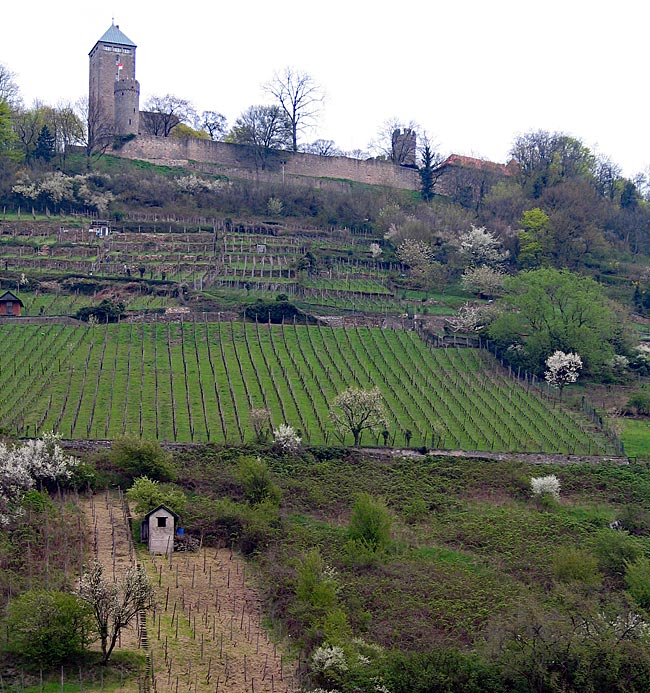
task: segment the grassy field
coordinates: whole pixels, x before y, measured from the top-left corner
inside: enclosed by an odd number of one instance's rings
[[[622,419],[623,429],[621,439],[624,444],[627,455],[636,457],[646,460],[650,459],[650,421],[646,420],[642,420]]]
[[[70,438],[112,438],[128,432],[159,440],[238,443],[254,439],[248,415],[252,408],[269,408],[274,426],[284,422],[292,424],[309,444],[338,444],[329,422],[329,409],[336,395],[348,387],[381,388],[389,421],[387,444],[478,450],[584,453],[601,453],[610,450],[604,438],[578,424],[572,417],[496,371],[495,363],[485,352],[469,349],[431,349],[412,332],[361,328],[354,329],[226,323],[206,324],[130,323],[105,326],[22,325],[10,324],[0,326],[0,339],[5,347],[0,356],[0,420],[7,429],[27,434],[53,429]],[[364,445],[379,445],[383,437],[367,435],[361,440]]]

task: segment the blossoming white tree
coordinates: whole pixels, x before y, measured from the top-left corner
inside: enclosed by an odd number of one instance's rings
[[[547,370],[545,373],[545,380],[553,387],[559,389],[561,398],[564,387],[568,384],[576,382],[583,364],[580,356],[575,353],[566,353],[557,349],[546,361]]]
[[[383,398],[378,388],[367,390],[350,388],[337,395],[330,411],[330,417],[341,440],[343,440],[347,432],[351,432],[354,438],[354,446],[359,445],[363,431],[368,430],[374,431],[384,429],[388,425],[383,404]]]
[[[471,229],[465,233],[460,237],[458,246],[461,255],[467,259],[470,266],[476,267],[484,265],[497,269],[507,259],[509,255],[508,251],[503,251],[501,247],[501,243],[492,232],[488,231],[485,227],[477,227],[471,224]]]
[[[129,567],[118,583],[104,577],[102,565],[96,561],[80,578],[78,590],[79,597],[87,603],[94,617],[99,636],[103,657],[102,664],[107,663],[118,640],[120,632],[132,622],[138,612],[151,607],[154,601],[154,589],[142,567]]]
[[[10,446],[0,442],[0,524],[7,524],[20,510],[20,503],[25,493],[36,486],[69,478],[78,462],[76,458],[66,455],[58,443],[61,437],[51,433],[44,433],[40,439],[31,440],[21,445]]]

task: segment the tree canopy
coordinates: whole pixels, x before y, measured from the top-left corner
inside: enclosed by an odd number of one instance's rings
[[[598,283],[593,279],[564,270],[545,268],[523,272],[507,279],[505,283],[506,294],[500,302],[501,312],[489,329],[489,335],[508,348],[510,360],[538,373],[542,373],[545,361],[554,351],[577,352],[583,358],[585,372],[593,374],[599,373],[611,359],[621,338],[615,314]]]

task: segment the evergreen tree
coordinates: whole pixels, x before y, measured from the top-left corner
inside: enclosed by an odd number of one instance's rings
[[[427,141],[422,150],[422,164],[419,170],[421,185],[421,197],[426,201],[430,201],[434,195],[434,189],[435,179],[433,170],[436,163],[435,156],[430,145]]]
[[[47,125],[43,125],[39,133],[36,143],[36,147],[34,153],[34,159],[41,159],[47,163],[49,163],[55,154],[55,139]]]

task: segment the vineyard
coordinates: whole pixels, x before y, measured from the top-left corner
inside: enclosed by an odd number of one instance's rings
[[[384,397],[389,423],[387,436],[365,434],[363,445],[422,446],[451,449],[594,454],[611,452],[605,438],[585,428],[562,409],[541,398],[537,391],[507,377],[485,351],[463,348],[431,349],[414,332],[368,328],[349,329],[231,322],[227,323],[124,323],[106,326],[49,324],[31,325],[7,324],[0,326],[0,422],[8,431],[30,436],[51,428],[70,438],[111,439],[126,433],[167,441],[232,443],[251,442],[255,436],[249,419],[251,408],[268,408],[274,427],[286,421],[297,429],[307,444],[352,443],[351,435],[340,441],[329,422],[329,408],[337,394],[349,387],[379,387]]]
[[[115,230],[107,237],[97,237],[87,229],[43,224],[7,225],[0,236],[0,249],[5,271],[16,277],[13,289],[21,294],[27,315],[69,315],[96,299],[97,291],[107,290],[118,294],[128,310],[137,311],[161,310],[178,305],[178,287],[182,285],[212,304],[243,302],[283,293],[310,311],[327,313],[337,311],[380,315],[414,313],[448,315],[469,298],[466,294],[424,293],[416,299],[396,287],[394,280],[404,269],[393,255],[389,260],[374,256],[370,249],[372,236],[356,236],[342,230],[325,233],[295,228],[280,228],[262,233],[255,227],[237,226],[230,229],[216,220],[212,229],[170,226],[152,232],[130,229]],[[81,291],[72,278],[89,277],[98,289]]]

